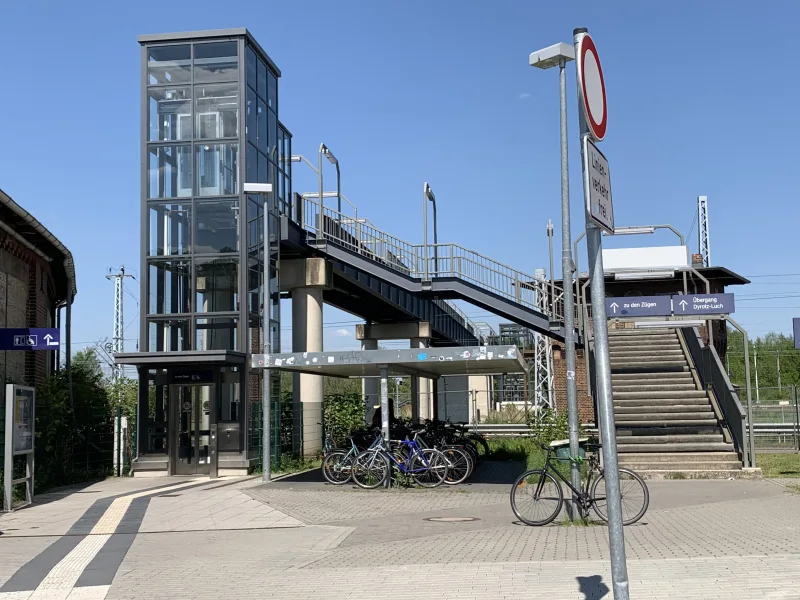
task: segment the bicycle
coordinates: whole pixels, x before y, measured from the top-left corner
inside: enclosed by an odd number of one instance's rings
[[[352,479],[360,487],[367,489],[374,489],[385,483],[391,483],[391,473],[395,469],[411,478],[418,484],[424,487],[436,487],[446,480],[448,472],[448,462],[442,453],[433,449],[422,449],[416,441],[406,439],[395,443],[401,455],[400,460],[394,455],[386,441],[380,438],[373,447],[361,453],[355,458],[352,469]]]
[[[588,467],[585,483],[580,491],[573,487],[569,480],[551,465],[551,456],[556,449],[568,446],[569,440],[554,441],[549,445],[539,444],[547,453],[544,468],[527,471],[518,477],[514,483],[510,494],[511,507],[517,518],[527,525],[536,526],[543,526],[552,522],[560,513],[564,501],[562,488],[555,475],[573,492],[577,506],[583,519],[587,520],[590,506],[601,520],[608,522],[605,490],[605,476],[598,457],[601,444],[585,443],[587,439],[581,439],[581,445],[587,450],[595,450],[587,457]],[[639,475],[629,469],[619,468],[620,488],[623,511],[623,525],[629,525],[641,520],[649,505],[649,491],[645,483]],[[531,507],[538,506],[543,502],[553,500],[552,508],[540,519],[523,516],[519,506],[523,504],[523,498],[518,498],[518,494],[529,493],[531,497]],[[582,462],[583,458],[577,457],[560,458],[555,456],[555,460]],[[626,516],[625,511],[628,506],[634,508],[630,516]],[[641,492],[641,500],[635,500],[637,492]]]
[[[362,451],[356,443],[354,434],[348,438],[351,445],[348,450],[340,449],[328,449],[325,455],[321,468],[322,473],[325,479],[330,483],[336,485],[342,485],[347,483],[351,478],[353,461]],[[377,432],[375,440],[367,447],[372,449],[379,441],[381,432]]]

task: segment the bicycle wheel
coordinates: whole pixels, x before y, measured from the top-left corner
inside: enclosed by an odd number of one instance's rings
[[[450,485],[455,485],[463,482],[472,474],[472,459],[466,451],[458,448],[446,448],[441,451],[447,460],[448,471],[444,483]]]
[[[367,489],[373,489],[378,487],[383,484],[385,480],[389,475],[389,463],[387,458],[380,452],[366,451],[358,455],[353,462],[352,475],[353,481],[360,487]]]
[[[479,460],[481,460],[488,456],[490,451],[488,443],[486,439],[482,435],[476,434],[470,434],[469,438],[475,446],[476,448],[482,450],[482,455],[479,451]]]
[[[630,525],[640,520],[647,510],[649,503],[649,491],[645,483],[639,475],[634,472],[620,467],[619,472],[623,525]],[[601,474],[593,483],[590,493],[590,497],[594,511],[602,521],[608,521],[607,510],[605,476]]]
[[[557,517],[561,510],[563,503],[563,494],[560,484],[551,474],[541,470],[531,470],[520,475],[513,485],[510,495],[511,506],[514,513],[519,520],[528,525],[535,526],[547,525]]]
[[[350,480],[352,472],[352,458],[347,451],[333,451],[326,456],[322,464],[321,468],[323,475],[327,481],[335,485],[342,485],[346,483]]]
[[[430,488],[439,486],[446,480],[449,471],[447,459],[440,451],[432,449],[423,449],[419,452],[423,455],[415,454],[411,461],[410,465],[411,475],[414,481],[421,486]],[[421,471],[416,471],[419,469],[425,469]]]

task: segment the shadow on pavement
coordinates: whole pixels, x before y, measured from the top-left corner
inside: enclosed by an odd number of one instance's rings
[[[584,600],[598,600],[603,598],[610,592],[610,588],[602,581],[602,576],[597,575],[586,577],[578,577],[576,578],[579,584],[579,592],[584,594]]]

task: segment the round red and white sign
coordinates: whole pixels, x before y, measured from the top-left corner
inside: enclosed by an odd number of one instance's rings
[[[603,74],[595,45],[588,32],[579,42],[577,68],[582,93],[584,113],[592,137],[597,141],[602,141],[606,135],[608,112]]]

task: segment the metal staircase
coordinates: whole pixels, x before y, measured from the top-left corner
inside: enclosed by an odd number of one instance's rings
[[[620,465],[629,467],[650,478],[731,477],[742,471],[742,462],[732,443],[723,416],[716,411],[709,394],[692,373],[691,361],[674,329],[610,331],[609,337],[615,421]]]
[[[556,290],[555,315],[548,307],[542,308],[541,291],[534,277],[455,244],[438,244],[432,245],[410,244],[379,229],[366,219],[349,217],[320,204],[318,199],[296,195],[291,219],[305,231],[308,244],[334,258],[380,276],[383,280],[416,294],[433,298],[462,319],[480,340],[480,329],[448,300],[462,299],[549,337],[563,340],[563,313],[562,290]]]

